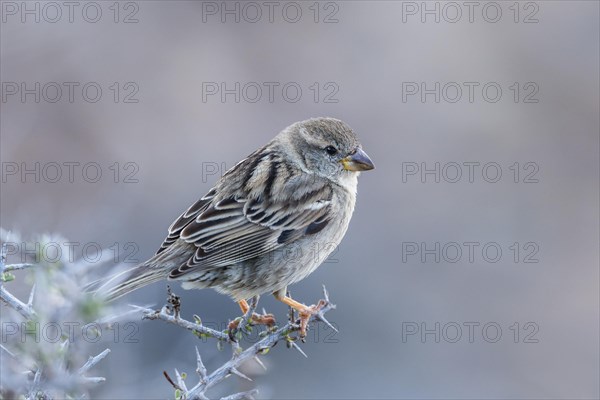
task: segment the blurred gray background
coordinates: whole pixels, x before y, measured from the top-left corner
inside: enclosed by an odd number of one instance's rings
[[[220,174],[293,122],[318,115],[342,118],[354,128],[378,169],[361,175],[355,216],[340,249],[310,277],[291,288],[293,297],[310,304],[318,300],[324,283],[339,308],[328,315],[340,330],[339,334],[317,325],[305,346],[308,360],[281,345],[264,358],[268,372],[247,366],[264,398],[599,398],[599,2],[591,1],[476,2],[471,11],[463,3],[367,1],[275,3],[271,19],[264,3],[164,1],[78,3],[69,22],[69,8],[60,5],[62,16],[46,3],[26,3],[38,16],[25,13],[20,2],[2,2],[1,53],[1,157],[2,161],[1,226],[27,236],[46,232],[57,233],[82,244],[116,245],[124,262],[128,242],[137,244],[134,257],[141,261],[155,253],[173,219],[208,190]],[[197,343],[210,370],[222,364],[230,355],[176,327],[154,322],[140,322],[137,344],[118,343],[98,369],[109,380],[93,393],[96,398],[171,397],[173,392],[161,373],[177,368],[193,375]],[[236,303],[212,291],[185,292],[176,285],[175,291],[183,296],[183,316],[198,315],[219,325],[240,314]],[[166,297],[163,282],[130,295],[125,302],[161,305]],[[260,304],[284,320],[287,308],[265,295]],[[248,387],[233,376],[214,395]],[[40,183],[20,170],[39,164]],[[85,163],[99,165],[103,175],[94,183],[94,170],[81,171]],[[433,169],[439,163],[440,178],[419,174],[423,168]],[[240,90],[221,99],[221,82],[234,91],[238,81]],[[79,162],[70,183],[65,162]],[[476,242],[471,263],[465,242]],[[470,183],[466,163],[477,163]],[[72,103],[65,82],[75,82]],[[434,90],[421,99],[421,83]],[[61,178],[55,179],[55,162],[63,166]],[[272,102],[265,82],[275,82]],[[500,166],[502,174],[494,184],[495,168]],[[456,87],[462,88],[462,97],[455,103]],[[463,175],[454,183],[458,163]],[[64,90],[55,103],[57,85]],[[103,94],[93,103],[97,86]]]

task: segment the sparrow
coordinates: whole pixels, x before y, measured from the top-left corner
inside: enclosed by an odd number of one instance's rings
[[[283,130],[268,143],[251,154],[226,172],[209,191],[186,210],[171,224],[166,238],[154,256],[142,263],[111,278],[100,290],[107,300],[113,300],[144,286],[164,279],[180,281],[184,289],[211,288],[234,299],[245,314],[249,307],[247,299],[270,292],[276,299],[298,311],[305,328],[308,318],[317,311],[316,306],[307,306],[287,296],[287,287],[305,278],[315,270],[340,243],[346,232],[355,207],[359,172],[374,169],[374,164],[364,151],[355,133],[346,123],[334,118],[314,118],[292,124]],[[256,321],[270,324],[273,320],[268,316],[253,315]]]

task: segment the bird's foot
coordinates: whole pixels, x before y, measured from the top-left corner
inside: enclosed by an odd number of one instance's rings
[[[273,314],[267,313],[263,314],[253,313],[251,317],[250,318],[249,324],[252,325],[266,325],[264,326],[270,327],[274,326],[276,321]]]
[[[244,325],[242,330],[246,329],[249,330],[249,327],[256,325],[266,325],[269,329],[275,326],[275,317],[271,314],[261,314],[253,313],[250,317],[246,325]],[[231,340],[236,342],[236,334],[241,335],[241,332],[238,333],[238,329],[244,318],[243,316],[235,319],[228,324],[229,334]]]
[[[283,295],[285,288],[273,294],[277,299],[290,307],[290,315],[289,319],[291,323],[297,322],[299,325],[295,328],[299,330],[299,337],[303,343],[305,339],[309,321],[312,319],[325,323],[328,327],[337,332],[337,329],[325,318],[324,313],[329,310],[335,308],[335,305],[330,302],[327,290],[323,286],[323,293],[324,299],[320,300],[316,305],[307,306],[291,298],[288,291],[287,295]],[[296,309],[299,314],[299,320],[296,320],[294,312]]]
[[[321,311],[329,302],[325,300],[319,300],[318,304],[305,307],[305,308],[299,311],[299,323],[300,327],[299,336],[302,341],[306,340],[305,339],[309,321],[310,321],[311,317],[315,316],[317,320],[324,320],[324,316],[322,315]]]
[[[242,311],[243,315],[230,322],[228,326],[230,335],[234,333],[238,328],[246,316],[248,319],[247,323],[243,323],[244,327],[256,325],[264,325],[270,328],[275,325],[275,319],[273,314],[269,314],[265,312],[262,314],[252,312],[250,316],[247,316],[250,311],[250,307],[244,299],[238,302]],[[253,306],[254,308],[258,299],[257,299]]]

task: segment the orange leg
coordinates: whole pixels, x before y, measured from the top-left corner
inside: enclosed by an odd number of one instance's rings
[[[309,319],[321,309],[327,303],[323,300],[319,301],[318,305],[307,306],[287,296],[283,296],[281,292],[277,292],[273,294],[275,295],[276,299],[291,307],[299,312],[300,320],[300,338],[302,339],[306,337],[306,332],[308,325]]]
[[[238,302],[239,305],[241,310],[244,315],[248,312],[249,308],[249,306],[246,300],[242,300]]]
[[[306,312],[309,308],[309,307],[301,303],[296,301],[289,297],[285,296],[281,298],[276,298],[280,301],[296,310],[301,313]]]

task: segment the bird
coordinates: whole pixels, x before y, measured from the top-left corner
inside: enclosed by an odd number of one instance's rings
[[[248,299],[268,293],[299,312],[304,334],[308,318],[317,311],[317,306],[307,306],[287,296],[287,287],[305,278],[315,270],[341,242],[347,230],[355,207],[359,172],[375,169],[374,163],[364,151],[354,131],[343,120],[327,117],[318,117],[294,123],[284,129],[269,142],[242,160],[222,175],[211,189],[182,213],[169,227],[167,236],[154,256],[138,265],[110,278],[99,290],[107,301],[114,300],[144,286],[164,279],[181,282],[183,289],[211,288],[236,300],[244,314],[249,310]],[[253,315],[259,323],[272,324],[272,315]]]

